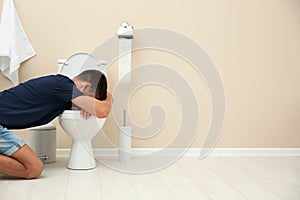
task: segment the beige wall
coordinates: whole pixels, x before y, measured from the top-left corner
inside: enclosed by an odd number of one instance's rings
[[[203,46],[216,64],[224,82],[227,98],[227,114],[223,134],[216,147],[300,147],[300,55],[300,0],[218,0],[214,1],[194,0],[130,0],[126,1],[76,0],[54,0],[50,1],[30,0],[25,1],[15,0],[16,5],[24,27],[37,54],[35,57],[23,63],[19,73],[22,82],[41,75],[53,74],[57,72],[56,59],[65,58],[76,52],[89,52],[115,33],[121,21],[127,20],[137,28],[146,27],[160,27],[175,30],[188,36]],[[157,147],[164,146],[175,134],[180,120],[179,113],[179,107],[174,97],[162,88],[154,86],[150,86],[137,92],[132,99],[130,106],[136,108],[131,110],[132,118],[142,125],[149,123],[148,111],[151,105],[158,103],[164,104],[168,116],[165,127],[160,134],[148,140],[134,140],[133,147]],[[194,89],[197,88],[197,98],[203,119],[192,147],[200,147],[208,127],[211,114],[211,107],[208,93],[201,78],[197,77],[189,65],[177,57],[166,53],[151,51],[142,51],[134,54],[133,59],[134,66],[153,61],[159,62],[170,66],[187,77]],[[56,119],[54,123],[58,126],[58,148],[70,147],[70,139],[59,127]],[[108,137],[115,143],[117,136],[112,116],[103,128],[110,133]],[[0,91],[13,85],[0,74]],[[109,73],[110,89],[114,86],[116,75],[112,69]],[[97,136],[94,141],[95,147],[106,147],[101,137]],[[26,131],[17,131],[20,135],[26,139]],[[150,102],[149,94],[154,94]],[[1,9],[4,0],[0,0]]]

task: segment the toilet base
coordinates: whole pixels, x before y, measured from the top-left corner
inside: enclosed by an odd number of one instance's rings
[[[69,160],[67,167],[69,169],[81,170],[85,170],[92,169],[96,167],[96,163],[94,157],[92,146],[91,142],[77,141],[73,141],[71,150]]]

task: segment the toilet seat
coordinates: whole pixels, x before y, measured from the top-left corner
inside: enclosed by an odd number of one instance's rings
[[[68,58],[63,62],[61,67],[59,67],[58,73],[68,77],[72,78],[78,75],[80,72],[88,70],[97,70],[102,72],[103,74],[105,71],[105,65],[108,63],[105,61],[99,60],[95,57],[94,56],[87,53],[77,53],[75,54],[74,54]]]

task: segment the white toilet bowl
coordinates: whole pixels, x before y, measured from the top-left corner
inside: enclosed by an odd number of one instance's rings
[[[84,120],[80,115],[80,111],[76,110],[65,110],[59,117],[59,122],[61,126],[65,131],[72,139],[72,144],[71,151],[67,168],[72,169],[91,169],[96,167],[92,146],[91,142],[93,137],[99,132],[103,125],[106,119],[100,119],[93,116],[89,120]],[[63,75],[72,78],[79,74],[80,72],[91,69],[97,70],[105,72],[106,61],[98,60],[94,56],[84,53],[77,53],[66,59],[58,59],[58,72]]]
[[[87,120],[83,119],[80,114],[80,111],[74,110],[65,110],[59,117],[59,122],[61,126],[65,131],[72,139],[72,146],[68,164],[68,169],[91,169],[96,167],[93,151],[92,144],[91,142],[93,137],[99,132],[106,120],[106,118],[99,119],[93,116]]]

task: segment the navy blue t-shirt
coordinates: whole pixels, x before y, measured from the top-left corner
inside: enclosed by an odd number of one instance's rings
[[[51,75],[30,80],[10,89],[0,92],[0,125],[1,125],[9,129],[22,129],[45,124],[51,121],[65,110],[70,109],[72,105],[71,100],[79,96],[83,95],[76,87],[73,81],[67,77],[62,75]]]

